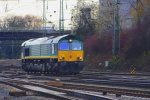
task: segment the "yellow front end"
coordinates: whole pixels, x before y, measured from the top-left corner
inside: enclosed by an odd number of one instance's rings
[[[73,51],[75,50],[69,50],[67,51],[58,51],[58,62],[72,62],[79,61],[83,61],[83,58],[84,54],[83,50]]]

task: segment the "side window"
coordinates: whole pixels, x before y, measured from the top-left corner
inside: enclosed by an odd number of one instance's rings
[[[51,53],[52,55],[57,54],[57,50],[58,50],[57,44],[51,44]]]
[[[52,56],[54,53],[54,44],[52,44]]]
[[[25,56],[29,56],[29,48],[25,48]]]

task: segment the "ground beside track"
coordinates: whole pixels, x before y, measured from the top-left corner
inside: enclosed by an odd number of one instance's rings
[[[21,60],[19,59],[7,59],[3,60],[0,60],[0,66],[19,66],[17,67],[21,66]]]
[[[38,96],[19,96],[21,97],[10,96],[9,93],[13,88],[13,87],[7,85],[1,84],[0,85],[0,100],[55,100],[51,98],[42,97]]]
[[[137,70],[133,71],[135,70],[123,71],[124,70],[114,72],[113,70],[113,72],[110,70],[106,70],[94,69],[94,66],[92,70],[91,68],[90,70],[86,68],[86,66],[84,66],[85,68],[84,67],[83,72],[88,72],[86,73],[93,72],[98,72],[107,73],[105,74],[110,73],[114,74],[117,73],[121,74],[119,73],[126,74],[139,74],[150,75],[149,72],[145,72],[135,71]],[[0,60],[0,72],[2,68],[7,69],[7,67],[10,68],[10,67],[14,67],[20,69],[21,69],[21,59],[3,59],[5,60]]]

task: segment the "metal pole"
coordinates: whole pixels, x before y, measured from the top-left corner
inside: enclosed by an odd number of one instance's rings
[[[64,11],[63,6],[63,0],[60,0],[60,7],[59,20],[59,32],[60,34],[64,34],[64,13],[63,9]]]
[[[12,40],[12,51],[11,49],[12,52],[11,59],[15,58],[14,57],[14,40]]]
[[[46,35],[45,31],[46,33],[45,29],[46,25],[45,20],[46,19],[45,16],[45,0],[43,0],[43,36],[47,36]]]
[[[15,58],[14,57],[14,40],[12,39],[11,42],[11,59]],[[14,37],[13,32],[12,33],[12,38]]]
[[[115,3],[113,3],[113,29],[112,42],[112,53],[114,57],[115,55],[115,50],[116,52],[115,47],[115,25],[116,27],[115,22]]]
[[[112,46],[112,52],[113,56],[115,56],[119,54],[120,52],[120,30],[119,17],[119,8],[118,3],[119,5],[119,0],[115,1],[117,0],[114,0],[113,7],[113,23],[114,29],[112,43],[113,43]]]
[[[117,39],[117,41],[116,39],[117,43],[117,53],[119,56],[120,52],[120,27],[119,18],[120,20],[119,15],[119,0],[117,0],[117,10],[116,14],[117,12],[116,17],[116,27],[117,25],[116,33],[117,37],[116,35]]]
[[[141,23],[140,16],[141,11],[139,10],[142,8],[138,7],[140,3],[140,0],[138,0],[136,1],[137,11],[137,23],[139,27]]]
[[[60,6],[59,19],[59,34],[61,34],[61,0],[60,1]]]
[[[62,34],[64,34],[64,1],[62,0]]]

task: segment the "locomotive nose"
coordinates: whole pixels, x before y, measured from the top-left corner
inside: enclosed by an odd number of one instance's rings
[[[59,55],[58,59],[59,57],[58,61],[66,61],[70,62],[77,61],[83,61],[83,51],[59,51],[59,53],[58,57]]]

